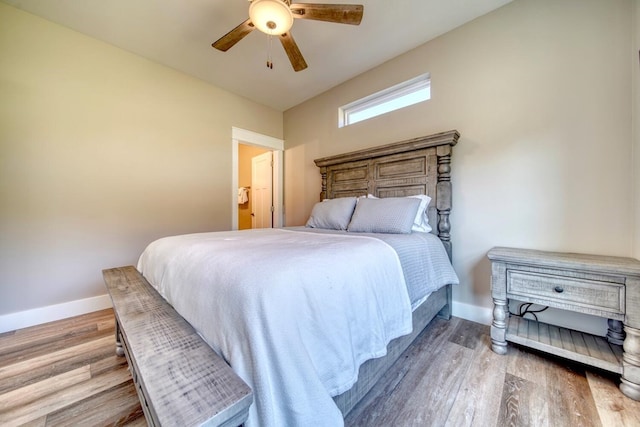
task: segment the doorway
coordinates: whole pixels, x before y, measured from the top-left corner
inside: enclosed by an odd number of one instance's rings
[[[283,197],[283,173],[284,141],[276,138],[239,128],[232,127],[232,186],[231,191],[232,199],[232,225],[231,230],[239,230],[240,219],[239,190],[241,186],[239,184],[240,180],[239,171],[240,150],[242,145],[254,148],[260,149],[264,152],[272,152],[273,171],[272,176],[272,226],[277,228],[284,226]],[[250,219],[251,211],[245,208],[244,212],[248,214]],[[247,196],[252,199],[250,191]],[[242,186],[246,187],[247,183]]]
[[[273,188],[272,151],[262,147],[253,146],[240,143],[238,147],[238,230],[257,228],[272,228],[272,211],[273,201],[272,194]]]

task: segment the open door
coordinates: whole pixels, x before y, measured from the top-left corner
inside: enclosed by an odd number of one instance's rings
[[[284,185],[283,187],[284,140],[261,134],[232,126],[231,156],[230,160],[232,165],[231,184],[229,188],[229,199],[231,210],[231,230],[239,230],[239,207],[238,203],[239,171],[239,145],[248,145],[262,148],[272,152],[273,158],[272,197],[273,203],[272,226],[277,228],[284,226],[285,222],[283,203]],[[242,228],[250,228],[252,220],[249,213],[247,220],[247,226]],[[250,177],[248,182],[242,181],[241,186],[249,187]]]
[[[252,158],[252,176],[251,185],[252,207],[252,228],[273,228],[273,153],[270,151]]]

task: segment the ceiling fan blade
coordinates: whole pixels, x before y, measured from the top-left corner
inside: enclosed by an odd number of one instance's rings
[[[306,69],[307,65],[295,41],[290,33],[285,33],[281,35],[280,34],[279,38],[284,49],[293,67],[296,72]]]
[[[250,19],[248,19],[242,23],[226,34],[212,44],[212,48],[213,47],[221,51],[226,51],[232,47],[238,42],[254,30],[255,28],[254,24],[252,23]]]
[[[289,6],[295,18],[317,20],[329,22],[348,24],[355,25],[359,25],[362,19],[363,13],[363,5],[331,4],[294,3]]]

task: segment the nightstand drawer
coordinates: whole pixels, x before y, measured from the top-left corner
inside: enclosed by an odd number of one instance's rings
[[[624,304],[625,300],[625,288],[623,284],[605,282],[569,277],[514,270],[507,270],[507,294],[511,297],[516,298],[520,297],[525,300],[560,308],[576,307],[587,308],[621,314],[625,312]]]

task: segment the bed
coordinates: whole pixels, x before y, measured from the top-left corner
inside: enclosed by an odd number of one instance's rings
[[[322,177],[321,201],[315,205],[306,227],[193,234],[163,238],[151,243],[141,256],[137,268],[156,291],[177,311],[253,390],[254,399],[245,425],[342,425],[342,420],[435,316],[451,317],[451,285],[458,282],[450,262],[451,152],[460,135],[455,130],[387,145],[315,160]],[[124,337],[127,326],[118,324]]]

